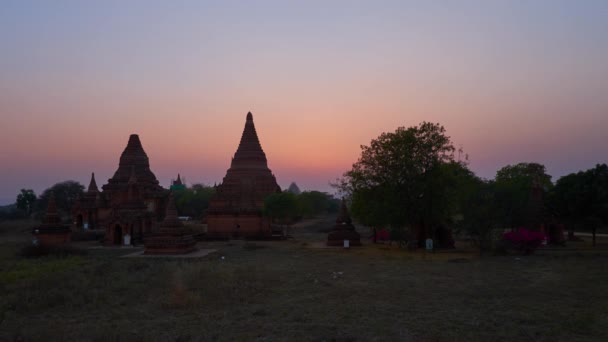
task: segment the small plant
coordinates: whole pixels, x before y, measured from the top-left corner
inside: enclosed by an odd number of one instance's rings
[[[504,233],[503,235],[503,239],[508,245],[508,246],[521,251],[525,254],[530,254],[534,252],[543,242],[546,238],[546,235],[544,233],[536,231],[531,231],[524,228],[519,228],[518,230]]]

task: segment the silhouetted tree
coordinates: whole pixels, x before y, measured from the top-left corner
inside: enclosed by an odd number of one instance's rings
[[[173,190],[176,205],[179,216],[188,216],[196,218],[200,218],[208,207],[210,200],[215,193],[215,188],[213,187],[202,184],[194,184],[189,188]]]
[[[16,204],[17,208],[26,212],[28,216],[31,215],[33,209],[36,201],[37,197],[35,193],[32,189],[21,189],[20,193],[17,196],[16,200]]]
[[[306,191],[299,194],[296,199],[299,216],[310,218],[315,216],[327,214],[329,212],[336,212],[338,209],[339,203],[335,203],[335,199],[330,195],[326,193],[317,191]]]
[[[297,210],[296,195],[290,192],[282,192],[280,193],[274,193],[266,197],[264,203],[264,214],[270,217],[278,223],[288,223],[294,221],[297,215]]]
[[[353,165],[351,170],[346,172],[336,185],[341,191],[350,195],[353,201],[352,210],[353,216],[365,223],[374,226],[386,225],[398,230],[414,225],[428,225],[449,219],[452,204],[453,192],[446,189],[454,184],[452,174],[457,167],[466,169],[465,165],[454,160],[454,148],[450,139],[445,133],[444,127],[439,124],[424,122],[418,126],[406,128],[402,127],[391,133],[383,133],[371,142],[369,146],[361,146],[362,150],[360,158]]]
[[[546,173],[544,165],[536,163],[521,163],[514,165],[508,165],[497,171],[495,182],[495,199],[499,205],[497,209],[501,211],[501,222],[504,226],[514,228],[522,225],[529,224],[538,209],[536,206],[544,207],[545,194],[552,188],[551,176]],[[531,195],[533,187],[537,187],[543,194],[543,203],[535,203]]]
[[[50,194],[52,191],[54,194],[58,210],[64,218],[71,216],[71,211],[77,199],[84,194],[84,186],[78,182],[71,180],[57,183],[43,192],[37,202],[37,206],[38,215],[41,216],[46,211]]]
[[[457,227],[467,233],[468,237],[475,241],[479,249],[480,255],[484,250],[492,249],[492,239],[494,229],[499,225],[501,221],[500,211],[497,207],[496,196],[496,185],[494,181],[486,181],[475,176],[468,179],[468,180],[461,189],[460,198],[460,214],[461,218],[458,222]]]
[[[604,163],[591,169],[574,173],[561,177],[556,183],[551,193],[551,203],[554,210],[559,216],[563,220],[568,223],[571,237],[573,227],[583,228],[592,231],[595,236],[595,231],[599,225],[608,223],[608,166]]]

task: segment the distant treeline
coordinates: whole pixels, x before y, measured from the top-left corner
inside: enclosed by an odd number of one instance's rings
[[[71,211],[77,199],[84,195],[84,186],[76,181],[69,180],[58,183],[45,190],[39,197],[30,189],[22,189],[18,195],[15,204],[0,208],[0,220],[9,220],[29,218],[42,219],[46,211],[49,195],[53,192],[59,213],[65,223],[71,223]],[[268,196],[265,203],[264,214],[271,216],[276,216],[276,220],[281,222],[294,221],[330,212],[337,212],[339,202],[330,195],[326,193],[315,191],[307,191],[297,194],[286,192],[279,193]],[[178,187],[171,190],[174,194],[178,215],[191,217],[196,220],[201,219],[205,214],[211,199],[215,193],[215,187],[202,184],[194,184],[188,187]]]

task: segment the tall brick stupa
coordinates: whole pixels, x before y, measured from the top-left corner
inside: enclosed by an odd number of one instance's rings
[[[211,199],[207,215],[207,236],[218,238],[264,238],[272,236],[271,220],[263,215],[264,200],[266,196],[282,191],[268,166],[266,156],[260,144],[251,113],[249,112],[246,117],[246,122],[238,148],[232,160],[231,165],[221,183],[216,188],[216,195]]]

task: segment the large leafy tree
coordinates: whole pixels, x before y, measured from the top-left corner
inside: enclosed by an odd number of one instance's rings
[[[495,228],[500,222],[500,211],[497,207],[496,194],[496,183],[493,181],[484,180],[474,176],[469,178],[466,182],[460,189],[459,213],[461,217],[457,225],[459,229],[464,231],[478,246],[480,254],[485,250],[492,248],[492,235]]]
[[[515,227],[532,223],[535,218],[544,205],[544,199],[546,194],[552,187],[551,176],[547,174],[544,165],[536,163],[519,163],[514,165],[508,165],[497,171],[495,182],[495,200],[497,201],[501,216],[500,222],[505,226],[510,227]],[[532,196],[533,191],[539,191],[541,199],[540,202]]]
[[[265,198],[264,209],[265,215],[270,216],[276,223],[285,223],[293,221],[297,214],[296,194],[289,192],[281,192],[279,193],[273,193]]]
[[[579,228],[595,230],[599,225],[608,223],[608,165],[602,164],[591,169],[570,174],[560,178],[556,183],[551,193],[551,204],[555,212],[570,226],[570,231],[575,226]]]
[[[416,224],[433,224],[447,220],[450,214],[451,200],[451,192],[445,189],[455,181],[451,176],[455,174],[457,168],[465,168],[462,164],[454,161],[454,148],[450,139],[446,134],[444,127],[439,124],[424,122],[417,126],[408,128],[402,127],[391,133],[383,133],[371,142],[369,146],[361,146],[361,155],[350,171],[346,172],[337,184],[338,188],[352,197],[352,212],[355,217],[368,225],[389,226],[397,230]]]
[[[16,204],[17,208],[22,210],[28,214],[26,215],[30,215],[34,207],[37,197],[35,193],[32,189],[21,189],[20,193],[17,196],[16,200]]]
[[[64,217],[69,217],[72,209],[76,201],[84,192],[84,186],[78,182],[71,180],[57,183],[43,192],[37,202],[37,207],[40,214],[45,212],[48,204],[48,200],[52,191],[59,211]]]

